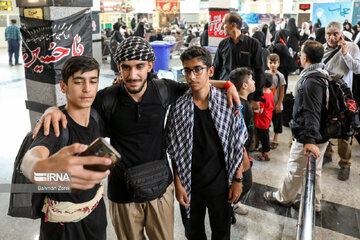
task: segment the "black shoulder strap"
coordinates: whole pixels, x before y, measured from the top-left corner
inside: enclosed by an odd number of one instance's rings
[[[169,97],[169,92],[167,87],[165,83],[166,80],[162,79],[153,79],[155,87],[155,89],[156,89],[161,101],[162,107],[166,110],[169,105],[170,100]]]
[[[101,120],[101,118],[99,114],[95,109],[91,108],[90,116],[95,120],[97,124],[99,124]]]
[[[327,59],[325,59],[323,63],[326,65],[331,59],[333,57],[334,57],[335,54],[340,50],[341,46],[338,46],[336,50],[335,50],[329,55]]]
[[[276,73],[276,75],[278,79],[278,85],[276,86],[280,87],[280,77],[278,73]]]
[[[68,128],[62,128],[62,131],[60,136],[61,138],[60,149],[68,145],[69,137],[69,132]]]
[[[61,137],[60,148],[60,149],[68,145],[69,137],[69,133],[68,128],[61,128],[61,133],[59,137]],[[59,106],[59,108],[62,112],[66,111],[66,105],[63,105]]]
[[[124,89],[123,84],[124,83],[120,83],[120,84],[115,85],[108,88],[109,89],[104,89],[104,95],[102,104],[104,112],[104,119],[106,127],[107,133],[109,136],[110,134],[110,125],[112,116],[115,112],[116,108],[118,104],[119,94],[122,89]]]

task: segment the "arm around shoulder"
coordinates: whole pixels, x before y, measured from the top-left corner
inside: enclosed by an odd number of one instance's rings
[[[50,131],[50,126],[52,122],[52,126],[54,129],[55,135],[58,137],[60,134],[59,121],[63,122],[62,123],[63,128],[66,128],[67,124],[67,120],[65,115],[59,108],[54,106],[47,109],[41,117],[36,126],[35,127],[33,137],[34,138],[36,137],[39,131],[42,126],[44,127],[44,135],[46,136],[48,135]]]

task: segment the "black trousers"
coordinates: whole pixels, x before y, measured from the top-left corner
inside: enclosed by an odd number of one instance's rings
[[[262,148],[262,152],[269,152],[270,150],[270,146],[269,133],[269,129],[262,129],[256,128],[257,136],[260,142],[261,142]]]
[[[230,240],[230,232],[232,211],[231,204],[227,203],[228,199],[228,191],[227,193],[216,196],[206,196],[192,193],[191,198],[191,203],[190,219],[187,218],[186,213],[185,207],[180,205],[181,216],[185,229],[185,236],[190,240],[208,240],[205,232],[205,224],[204,224],[206,209],[208,209],[211,230],[212,232],[211,240]]]
[[[282,133],[282,112],[278,113],[274,112],[276,111],[274,109],[273,114],[272,121],[273,125],[274,133],[278,133],[278,134]]]

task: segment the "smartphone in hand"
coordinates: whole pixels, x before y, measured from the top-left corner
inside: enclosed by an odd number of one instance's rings
[[[109,165],[84,165],[84,168],[89,170],[98,171],[105,171],[109,169],[113,168],[116,163],[121,160],[121,155],[116,151],[114,147],[105,141],[104,138],[101,137],[97,139],[92,143],[90,145],[85,151],[79,154],[79,156],[95,156],[104,157],[108,158],[112,160],[112,163]]]

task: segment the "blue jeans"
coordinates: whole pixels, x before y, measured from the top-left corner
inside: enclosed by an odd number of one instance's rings
[[[12,63],[12,57],[14,53],[15,55],[15,64],[19,63],[18,62],[19,54],[19,50],[20,44],[18,40],[12,39],[8,39],[8,47],[9,59],[9,63]]]

